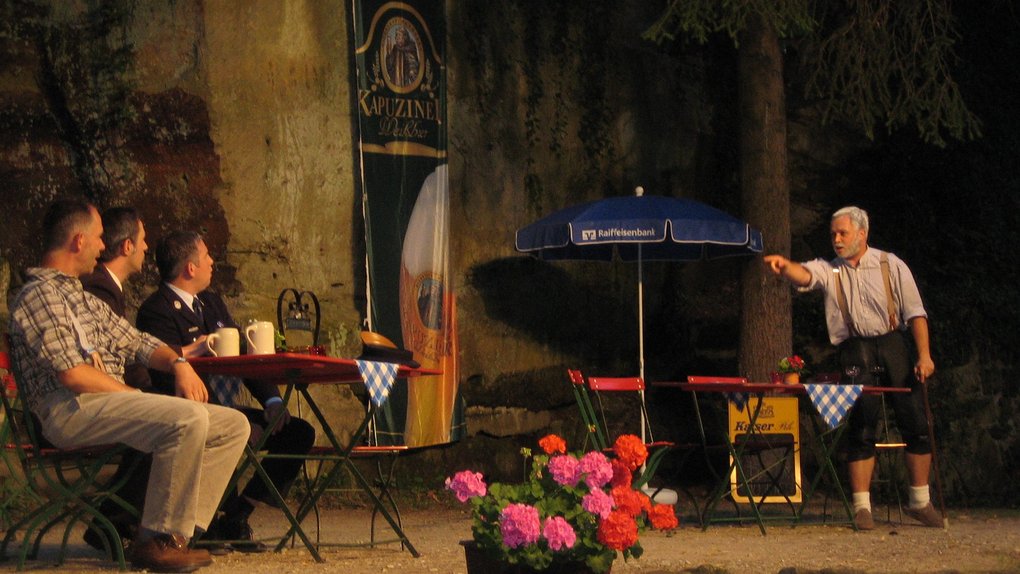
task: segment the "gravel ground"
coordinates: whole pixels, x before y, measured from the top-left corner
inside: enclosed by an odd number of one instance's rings
[[[616,561],[613,574],[690,572],[699,574],[746,573],[820,574],[964,572],[1020,572],[1020,512],[983,510],[970,512],[950,512],[949,530],[924,528],[917,525],[879,522],[876,531],[855,533],[845,525],[772,525],[763,537],[755,526],[714,526],[706,531],[687,524],[670,535],[652,532],[641,535],[645,554],[640,560]],[[316,563],[304,548],[288,548],[282,552],[252,555],[236,554],[216,558],[214,565],[199,571],[205,574],[245,573],[262,574],[318,572],[369,573],[424,573],[465,574],[463,551],[457,542],[470,537],[470,516],[459,508],[404,510],[405,531],[422,555],[416,559],[393,542],[373,548],[323,548],[324,563]],[[29,572],[116,572],[116,567],[80,542],[80,530],[72,534],[71,559],[59,568],[54,565],[59,539],[55,536],[43,546],[40,561],[29,563]],[[370,518],[368,511],[355,509],[330,509],[322,512],[322,541],[362,542],[368,538]],[[286,527],[281,513],[261,507],[251,519],[258,536],[280,535]],[[306,529],[314,540],[314,521],[306,520]],[[390,534],[384,522],[379,522],[381,536]],[[0,568],[12,571],[14,565],[7,561]]]

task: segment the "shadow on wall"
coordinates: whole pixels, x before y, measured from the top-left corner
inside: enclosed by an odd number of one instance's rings
[[[616,292],[618,285],[615,280],[606,281],[604,288],[578,280],[579,274],[572,274],[558,264],[553,264],[530,257],[514,257],[498,259],[475,266],[469,272],[468,281],[479,293],[488,316],[527,334],[533,340],[558,352],[575,356],[581,364],[600,367],[624,365],[636,368],[637,332],[636,302]]]

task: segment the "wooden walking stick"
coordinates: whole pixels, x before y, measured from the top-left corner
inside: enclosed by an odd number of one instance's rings
[[[933,415],[931,409],[929,400],[928,387],[929,380],[921,383],[924,404],[930,443],[932,452],[932,464],[938,496],[938,500],[941,514],[943,519],[943,529],[948,530],[949,523],[946,511],[941,480],[941,474],[938,462],[937,449],[934,435],[933,422]]]

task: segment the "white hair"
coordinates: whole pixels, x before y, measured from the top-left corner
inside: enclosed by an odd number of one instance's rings
[[[847,206],[838,210],[833,214],[831,219],[834,220],[843,216],[848,216],[858,229],[866,231],[869,229],[869,218],[866,211],[856,206]]]

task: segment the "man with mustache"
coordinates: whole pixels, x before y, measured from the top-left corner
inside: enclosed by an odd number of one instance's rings
[[[769,255],[763,259],[772,272],[784,278],[802,291],[821,290],[825,293],[825,314],[830,341],[837,347],[841,368],[857,373],[855,381],[865,385],[913,388],[910,394],[891,394],[890,399],[906,446],[905,459],[910,481],[909,506],[905,513],[928,527],[942,527],[942,520],[930,502],[929,477],[932,455],[923,399],[923,387],[935,369],[930,353],[927,315],[914,279],[906,264],[895,255],[870,247],[868,243],[869,220],[866,211],[850,205],[838,210],[832,216],[830,226],[832,244],[837,257],[829,262],[820,258],[806,263],[795,263],[780,255]],[[846,435],[848,464],[856,525],[861,531],[874,529],[870,499],[870,485],[875,463],[875,450],[882,397],[875,395],[862,395],[851,412]],[[907,329],[911,333],[917,357],[913,361],[905,337]]]

